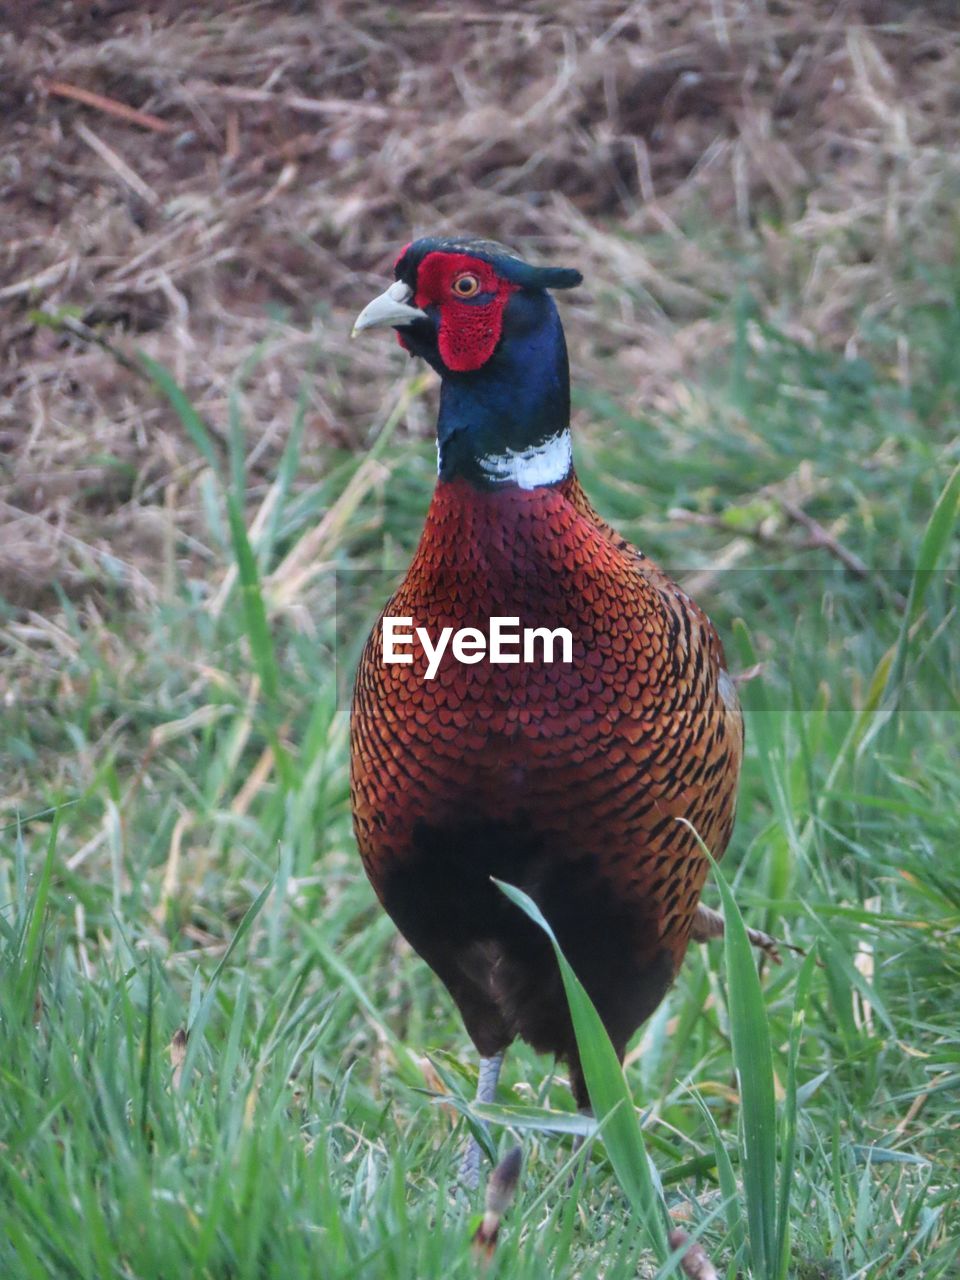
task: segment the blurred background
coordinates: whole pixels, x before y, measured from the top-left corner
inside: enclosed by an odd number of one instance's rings
[[[251,495],[274,474],[309,369],[299,483],[327,467],[331,449],[363,450],[408,370],[388,342],[347,343],[352,317],[387,276],[398,248],[420,232],[473,229],[540,259],[579,265],[587,284],[563,303],[577,385],[604,393],[622,414],[689,415],[705,371],[728,359],[736,323],[754,309],[796,348],[854,359],[867,343],[906,385],[917,376],[903,309],[938,301],[955,254],[960,127],[960,53],[955,5],[877,0],[791,3],[535,4],[472,10],[435,5],[235,3],[225,6],[51,0],[6,6],[0,57],[3,379],[0,406],[0,585],[13,605],[49,604],[54,582],[76,599],[108,583],[141,593],[159,585],[165,538],[172,534],[181,566],[202,529],[197,484],[202,460],[190,455],[177,416],[99,341],[164,363],[217,437],[227,432],[230,389],[252,349],[265,342],[258,373],[243,390]],[[404,411],[399,434],[428,435],[433,409],[420,403]]]
[[[416,1090],[471,1091],[465,1036],[444,995],[376,908],[351,843],[343,698],[357,646],[415,545],[433,484],[436,381],[383,334],[347,339],[355,314],[388,281],[397,251],[419,233],[468,231],[506,241],[532,260],[580,267],[585,285],[559,299],[572,360],[577,469],[601,513],[683,579],[717,621],[735,668],[763,670],[747,685],[748,747],[738,830],[726,862],[750,921],[822,951],[800,1073],[809,1084],[798,1177],[797,1276],[947,1275],[956,1259],[956,980],[960,873],[956,495],[947,482],[960,457],[960,17],[953,0],[665,0],[661,3],[432,4],[6,0],[0,9],[0,893],[6,957],[40,975],[10,997],[23,1016],[0,1168],[18,1190],[18,1227],[52,1274],[176,1274],[202,1256],[232,1276],[230,1257],[254,1257],[293,1277],[316,1258],[315,1219],[332,1231],[324,1275],[460,1274],[463,1234],[431,1230],[428,1194],[405,1205],[401,1182],[446,1187],[456,1158],[449,1118]],[[696,1207],[712,1133],[736,1134],[719,952],[698,951],[630,1062],[635,1095],[649,1102],[664,1183]],[[511,1259],[512,1275],[637,1274],[615,1231],[610,1169],[595,1163],[573,1245],[573,1204],[527,1196],[527,1225],[546,1229]],[[166,1047],[189,1025],[196,1110],[171,1102]],[[547,1064],[521,1049],[505,1077],[510,1099],[535,1101]],[[790,1036],[794,969],[766,988],[777,1055]],[[44,1098],[69,1100],[72,1164],[63,1164]],[[254,1203],[244,1190],[269,1145],[275,1176]],[[530,1136],[548,1162],[558,1138]],[[695,1082],[715,1128],[689,1099]],[[143,1124],[128,1136],[131,1095]],[[0,1257],[16,1276],[24,1251]]]

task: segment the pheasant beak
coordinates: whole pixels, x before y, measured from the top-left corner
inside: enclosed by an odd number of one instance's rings
[[[366,329],[385,326],[400,327],[409,325],[419,319],[429,319],[424,311],[408,304],[413,291],[405,282],[397,280],[386,291],[371,301],[359,314],[352,329],[351,338]]]

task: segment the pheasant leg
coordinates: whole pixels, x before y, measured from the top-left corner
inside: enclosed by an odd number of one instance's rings
[[[495,1099],[496,1089],[505,1054],[501,1052],[492,1057],[480,1059],[475,1103],[492,1103]],[[459,1182],[470,1191],[476,1189],[479,1183],[479,1175],[481,1156],[481,1148],[476,1138],[471,1135],[460,1165]],[[481,1121],[484,1132],[489,1131],[486,1122]]]
[[[698,905],[693,924],[691,939],[697,942],[704,942],[724,936],[724,918],[720,913],[702,904]],[[763,951],[776,964],[782,963],[778,941],[763,931],[748,927],[746,931],[751,944]]]

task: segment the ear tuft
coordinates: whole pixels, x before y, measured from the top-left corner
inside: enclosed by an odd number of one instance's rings
[[[524,288],[539,289],[566,289],[576,287],[584,281],[581,272],[574,268],[554,267],[538,267],[512,257],[501,257],[495,263],[497,270],[503,277]]]
[[[543,287],[553,289],[567,289],[579,286],[583,281],[583,274],[575,268],[567,268],[557,267],[555,268],[542,268],[538,271],[544,278]]]

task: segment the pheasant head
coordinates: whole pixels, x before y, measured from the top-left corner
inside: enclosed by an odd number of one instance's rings
[[[462,477],[481,487],[558,483],[570,472],[569,377],[564,337],[556,307],[547,290],[571,288],[583,280],[579,271],[570,268],[534,266],[493,241],[460,237],[425,237],[406,245],[395,262],[393,284],[359,313],[353,333],[375,327],[394,327],[401,345],[412,355],[425,359],[441,376],[442,386],[438,430],[439,470],[442,481]]]

